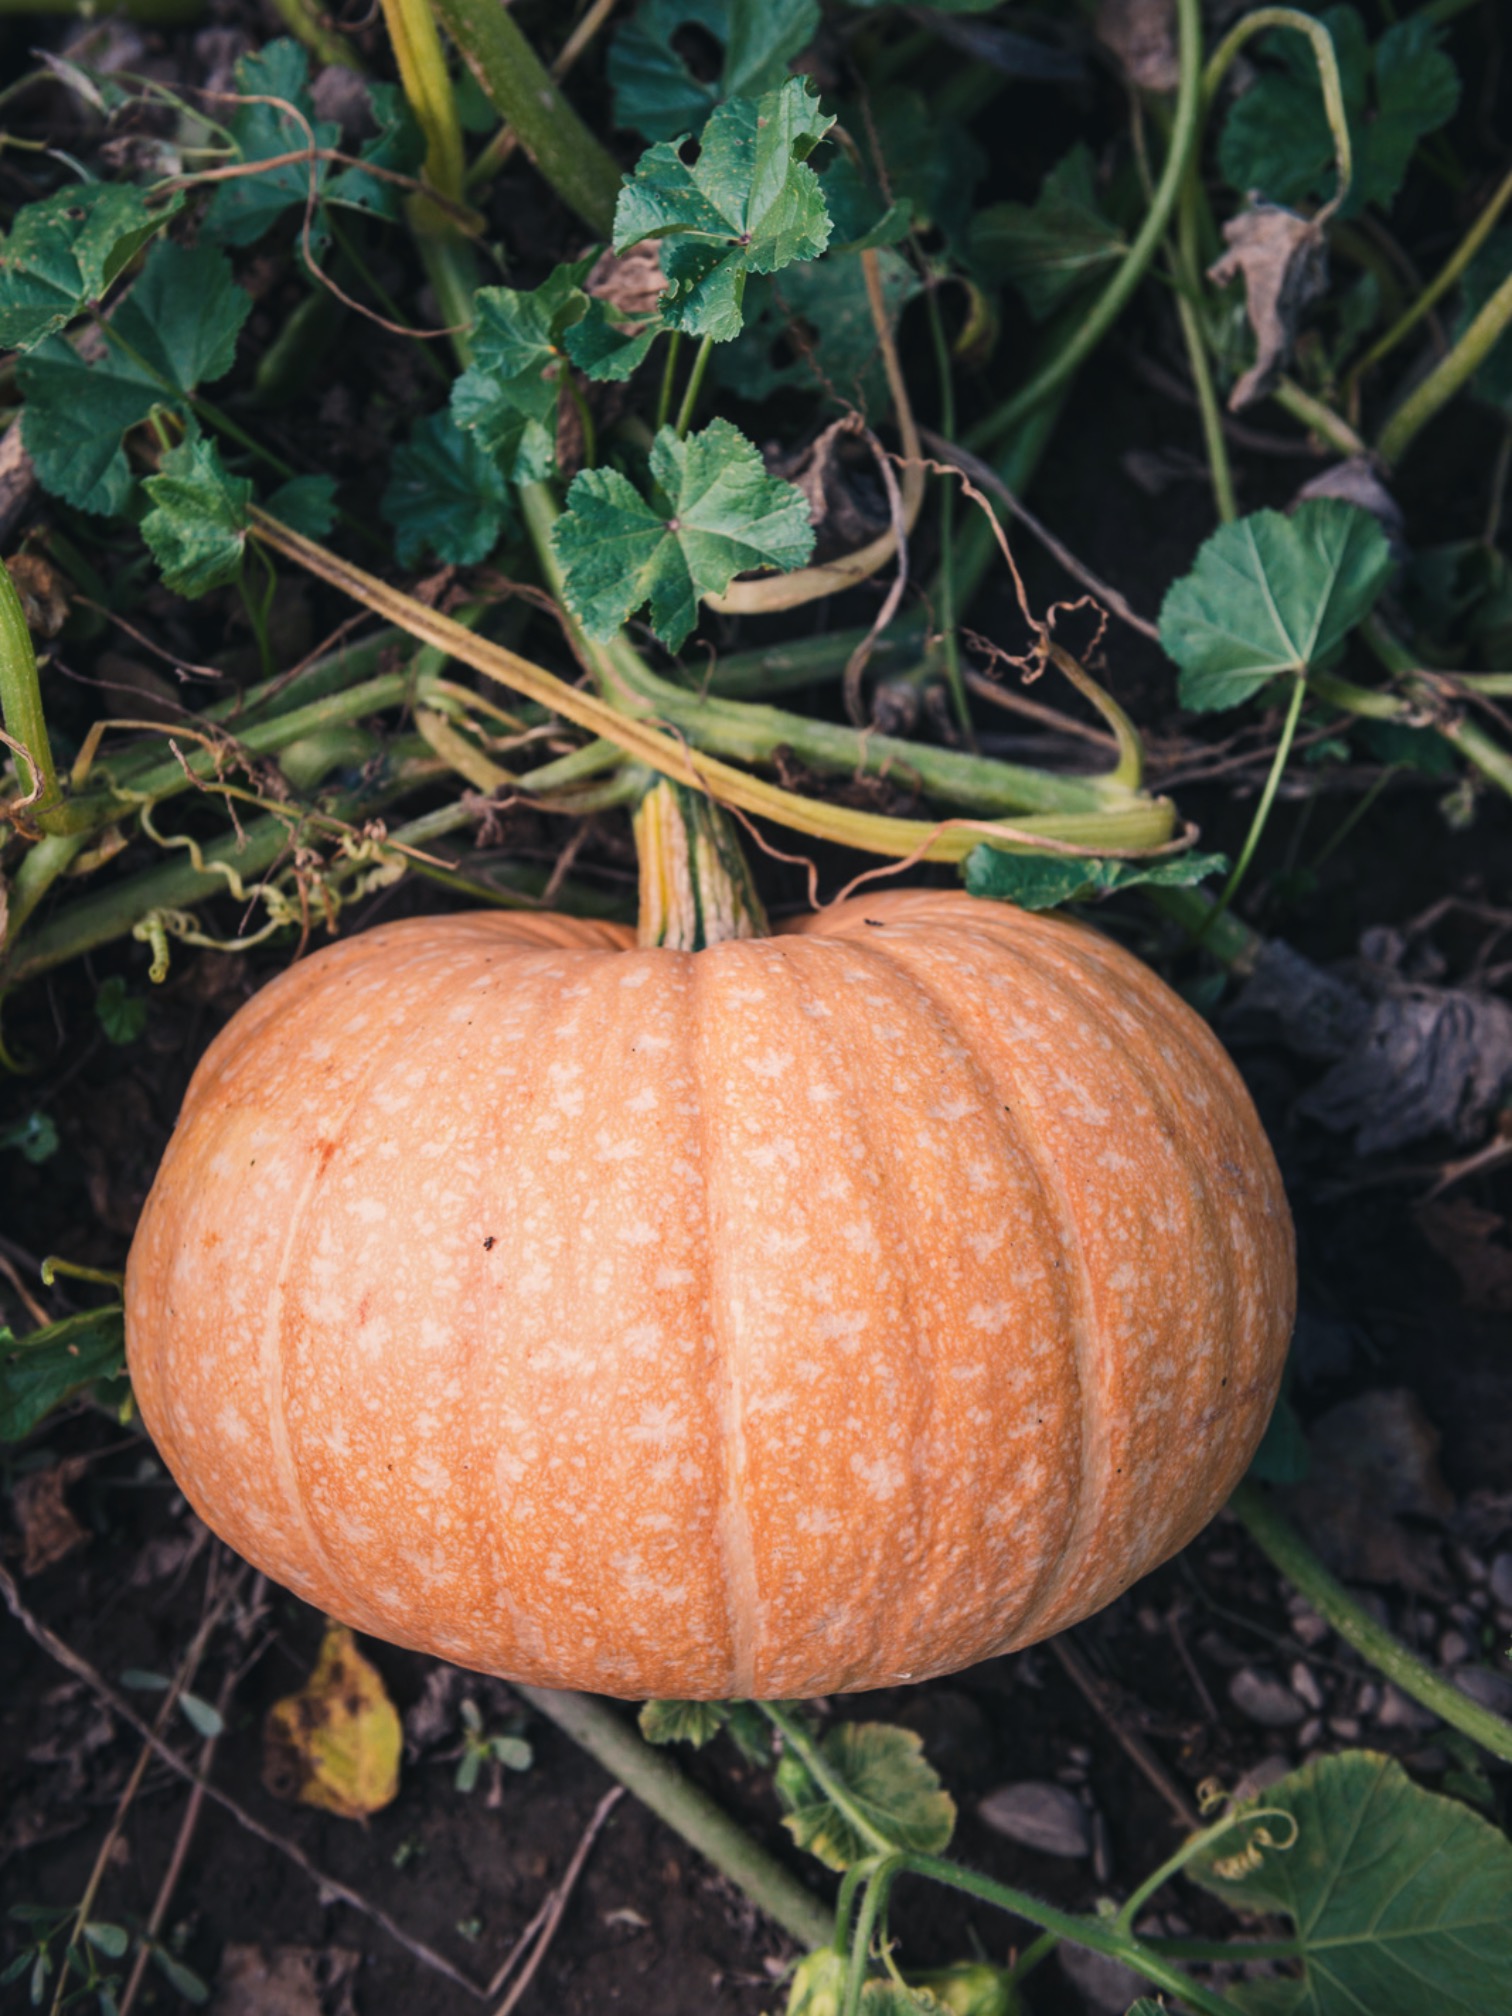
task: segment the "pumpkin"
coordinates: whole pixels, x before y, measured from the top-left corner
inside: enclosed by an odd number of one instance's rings
[[[1203,1022],[1148,969],[1093,928],[951,893],[912,891],[849,900],[782,934],[687,952],[641,947],[620,927],[545,915],[467,914],[382,925],[293,966],[236,1014],[199,1065],[132,1248],[126,1286],[129,1365],[146,1423],[191,1505],[232,1546],[311,1603],[366,1632],[520,1681],[634,1697],[797,1697],[918,1680],[1045,1638],[1097,1609],[1185,1543],[1219,1507],[1247,1464],[1273,1403],[1294,1314],[1293,1236],[1276,1165],[1237,1072]]]

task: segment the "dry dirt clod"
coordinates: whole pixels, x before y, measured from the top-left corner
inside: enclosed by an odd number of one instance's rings
[[[978,1815],[988,1827],[1025,1847],[1072,1860],[1090,1855],[1094,1846],[1092,1817],[1085,1806],[1065,1787],[1044,1781],[1026,1781],[997,1788],[978,1802]]]
[[[223,1952],[213,2007],[214,2016],[354,2016],[353,1987],[362,1956],[357,1951],[339,1947],[284,1946],[265,1949],[258,1945],[230,1944]]]
[[[87,1468],[87,1459],[76,1456],[20,1478],[11,1490],[11,1502],[23,1542],[21,1573],[26,1578],[50,1568],[87,1541],[89,1534],[67,1504],[66,1492],[70,1484]]]

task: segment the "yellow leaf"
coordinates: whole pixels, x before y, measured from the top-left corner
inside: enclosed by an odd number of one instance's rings
[[[271,1707],[264,1726],[263,1780],[268,1790],[281,1799],[307,1803],[344,1817],[362,1819],[388,1805],[397,1794],[402,1733],[400,1719],[374,1666],[360,1653],[350,1628],[329,1619],[316,1664],[304,1688]]]

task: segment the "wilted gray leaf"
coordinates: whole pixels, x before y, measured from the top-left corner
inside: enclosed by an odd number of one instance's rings
[[[1294,504],[1314,498],[1337,498],[1369,511],[1382,525],[1394,547],[1402,548],[1406,524],[1401,508],[1383,481],[1371,457],[1362,455],[1348,458],[1325,469],[1312,477],[1298,489]]]
[[[1269,391],[1289,358],[1305,309],[1328,288],[1327,250],[1321,220],[1304,218],[1293,210],[1256,199],[1222,228],[1229,249],[1211,268],[1207,278],[1219,287],[1243,276],[1248,317],[1256,342],[1256,360],[1234,385],[1228,401],[1231,411],[1242,410]]]

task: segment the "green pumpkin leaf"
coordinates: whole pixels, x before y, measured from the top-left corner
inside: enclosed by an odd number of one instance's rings
[[[1240,1982],[1224,1991],[1253,2016],[1477,2016],[1502,2006],[1512,1973],[1512,1841],[1460,1803],[1416,1787],[1394,1760],[1361,1750],[1325,1758],[1294,1772],[1236,1809],[1258,1817],[1228,1830],[1187,1866],[1187,1875],[1238,1910],[1290,1918],[1306,1966],[1303,1979]]]
[[[1387,209],[1401,188],[1417,141],[1446,123],[1456,111],[1461,87],[1454,63],[1441,48],[1442,28],[1418,14],[1389,27],[1372,50],[1359,12],[1349,5],[1325,10],[1319,18],[1331,34],[1338,63],[1353,156],[1353,181],[1340,215],[1354,216],[1371,203]],[[1230,108],[1219,140],[1218,162],[1229,185],[1244,195],[1256,190],[1270,201],[1289,205],[1332,196],[1337,180],[1335,149],[1325,113],[1316,60],[1309,41],[1293,31],[1277,31],[1260,44],[1261,55],[1276,61]]]
[[[739,98],[721,105],[707,122],[696,164],[686,165],[675,143],[661,143],[645,150],[617,203],[613,244],[617,253],[647,238],[662,240],[662,269],[668,283],[662,312],[669,327],[722,342],[740,333],[745,283],[752,273],[772,273],[796,261],[817,258],[830,239],[831,227],[818,177],[805,159],[834,123],[808,91],[805,78],[795,78],[757,99]]]
[[[685,1741],[700,1749],[728,1723],[730,1710],[725,1703],[714,1701],[653,1700],[644,1703],[639,1716],[640,1732],[647,1742],[657,1745]]]
[[[1191,852],[1168,859],[1145,862],[1070,857],[1033,853],[1011,853],[985,844],[973,850],[963,865],[963,878],[971,895],[1005,901],[1029,911],[1043,911],[1140,884],[1163,886],[1193,886],[1228,869],[1228,859],[1220,854]]]
[[[890,1724],[842,1722],[827,1732],[819,1746],[826,1767],[842,1782],[852,1803],[863,1812],[870,1825],[892,1845],[924,1853],[940,1853],[950,1841],[956,1818],[956,1807],[923,1754],[922,1740],[915,1732]],[[819,1786],[799,1757],[786,1749],[776,1772],[776,1788],[787,1813],[784,1823],[797,1843],[834,1870],[843,1870],[876,1850]]]
[[[970,255],[976,269],[988,279],[1010,282],[1018,289],[1035,320],[1044,320],[1080,289],[1104,276],[1127,254],[1127,238],[1102,212],[1096,196],[1093,158],[1085,143],[1078,143],[1049,173],[1033,206],[1007,202],[985,207],[973,218],[969,234]]]
[[[808,559],[815,542],[806,500],[795,486],[767,474],[756,449],[730,422],[719,420],[683,441],[668,427],[658,432],[650,457],[652,497],[643,497],[622,473],[601,469],[579,473],[568,494],[567,510],[553,530],[553,546],[565,573],[564,598],[590,638],[605,643],[639,607],[649,602],[651,627],[664,644],[676,651],[694,627],[700,596],[723,591],[738,571],[766,566],[789,571]]]
[[[1379,522],[1364,509],[1335,498],[1305,501],[1290,517],[1268,509],[1219,528],[1201,547],[1193,569],[1168,590],[1160,614],[1160,643],[1181,669],[1181,704],[1196,711],[1225,709],[1247,700],[1272,678],[1323,666],[1340,648],[1349,631],[1369,613],[1393,568],[1391,549]]]
[[[584,314],[588,301],[579,284],[593,262],[591,258],[557,268],[537,289],[527,292],[501,287],[480,289],[474,299],[473,362],[452,387],[451,412],[456,421],[515,482],[545,479],[554,468],[556,416],[560,373],[565,367],[564,335]]]
[[[143,487],[154,505],[142,522],[142,534],[162,570],[165,586],[190,599],[237,579],[242,565],[253,487],[249,480],[231,476],[225,469],[215,442],[191,436],[162,457],[158,474],[144,480]]]
[[[449,565],[470,566],[487,559],[514,518],[509,480],[496,462],[471,435],[461,431],[450,412],[444,410],[417,421],[408,442],[393,451],[391,479],[381,501],[382,514],[395,531],[395,550],[402,566],[416,565],[428,549]]]
[[[743,398],[759,401],[782,389],[824,394],[826,401],[854,402],[864,412],[885,409],[887,394],[881,353],[861,267],[858,261],[832,257],[792,266],[777,280],[758,280],[747,293],[747,324],[737,340],[716,350],[710,364],[715,381]],[[905,306],[923,290],[923,282],[910,263],[897,253],[883,249],[878,256],[885,312],[894,331]]]
[[[71,185],[19,210],[0,246],[0,349],[29,349],[62,329],[87,306],[99,300],[131,260],[183,205],[179,194],[150,211],[141,192],[129,184]]]
[[[316,120],[309,88],[309,59],[304,49],[290,38],[280,38],[238,61],[235,74],[238,92],[249,98],[282,100],[290,109],[264,102],[243,104],[226,121],[237,158],[248,165],[270,160],[314,145],[327,148],[339,145],[340,129],[333,122]],[[318,198],[325,190],[328,172],[326,162],[295,162],[218,184],[201,223],[203,237],[239,247],[255,243],[287,212],[297,205],[302,214],[314,189]]]
[[[655,143],[698,131],[719,101],[735,96],[758,96],[782,84],[789,62],[810,43],[821,19],[817,0],[644,0],[632,19],[619,29],[611,45],[606,69],[614,96],[614,123]],[[721,46],[725,56],[718,79],[710,81],[696,77],[675,45],[680,30],[697,28]]]
[[[17,1339],[10,1330],[0,1325],[0,1443],[17,1442],[30,1433],[50,1412],[96,1381],[117,1378],[124,1369],[124,1312],[119,1306],[73,1316]]]
[[[44,488],[82,510],[118,516],[129,500],[135,485],[121,444],[126,431],[144,421],[156,405],[185,413],[189,394],[232,369],[239,335],[253,302],[236,282],[226,256],[211,246],[185,248],[166,242],[153,246],[139,279],[111,325],[132,356],[108,340],[98,361],[88,364],[68,342],[54,337],[17,365],[18,382],[24,395],[23,438]]]

